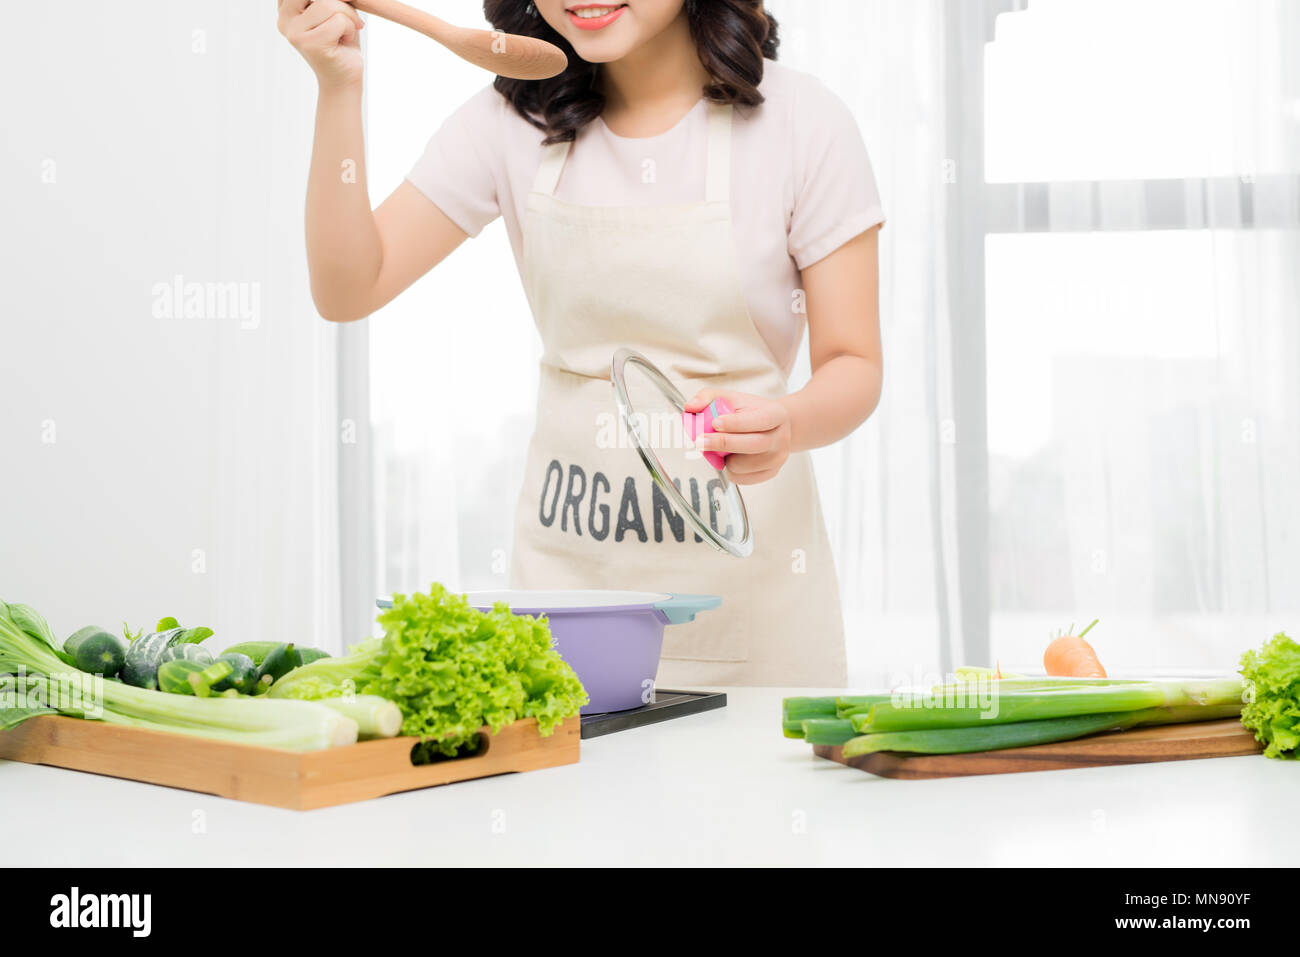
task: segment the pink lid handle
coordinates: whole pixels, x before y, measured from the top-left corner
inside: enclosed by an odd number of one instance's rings
[[[687,436],[693,441],[703,435],[716,432],[713,426],[714,419],[718,416],[730,414],[735,411],[724,398],[717,397],[706,408],[698,413],[683,411],[682,415],[684,428]],[[720,471],[724,469],[726,453],[705,450],[701,453],[707,462]]]

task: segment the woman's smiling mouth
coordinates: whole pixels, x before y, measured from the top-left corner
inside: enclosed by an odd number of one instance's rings
[[[566,7],[566,11],[572,23],[581,30],[599,30],[611,24],[618,19],[626,8],[628,4],[584,4]]]

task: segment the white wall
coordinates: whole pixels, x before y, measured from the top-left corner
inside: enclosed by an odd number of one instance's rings
[[[0,156],[0,268],[4,293],[0,346],[0,596],[42,609],[60,635],[87,624],[140,626],[169,613],[233,640],[276,637],[337,646],[335,524],[316,519],[333,511],[339,421],[347,412],[334,409],[335,331],[314,315],[307,293],[301,219],[314,89],[308,70],[275,30],[274,5],[260,0],[151,0],[126,6],[76,0],[67,4],[6,4],[6,53],[0,60],[0,84],[7,90]],[[250,309],[241,317],[158,318],[155,286],[180,274],[189,283],[236,283]]]

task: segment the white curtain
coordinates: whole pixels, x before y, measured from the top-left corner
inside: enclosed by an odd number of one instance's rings
[[[1233,668],[1239,652],[1284,626],[1297,605],[1295,549],[1300,507],[1300,294],[1294,265],[1300,261],[1300,69],[1300,5],[1292,0],[1004,0],[771,1],[784,29],[783,59],[819,75],[856,110],[875,162],[889,221],[882,235],[882,306],[886,355],[885,400],[866,428],[820,457],[819,469],[842,577],[854,683],[915,678],[960,662],[1033,668],[1051,632],[1100,617],[1091,639],[1112,670]]]
[[[310,72],[275,30],[273,5],[257,0],[156,0],[123,8],[76,0],[65,4],[10,5],[8,50],[0,65],[6,100],[0,171],[5,304],[0,336],[0,432],[6,452],[0,476],[0,596],[35,605],[63,635],[87,624],[143,626],[165,615],[215,628],[219,640],[280,639],[340,649],[339,473],[355,449],[354,412],[338,400],[339,334],[315,315],[309,296],[302,241],[302,208],[315,96]]]
[[[881,233],[881,317],[885,359],[883,401],[868,423],[847,439],[814,455],[841,585],[852,685],[867,686],[923,678],[938,667],[960,635],[953,451],[954,431],[946,236],[950,214],[946,192],[954,161],[945,114],[946,42],[945,4],[936,0],[893,2],[772,0],[767,5],[780,22],[781,61],[816,75],[852,108],[864,135],[885,205],[886,224]],[[806,345],[791,387],[800,386],[807,376]]]
[[[1050,631],[1101,617],[1094,643],[1112,670],[1223,668],[1280,626],[1296,605],[1294,548],[1300,529],[1300,292],[1296,289],[1300,108],[1298,0],[767,0],[781,24],[783,61],[817,75],[854,109],[871,153],[889,219],[881,235],[881,307],[886,360],[884,400],[867,426],[815,457],[844,596],[851,683],[862,686],[926,677],[963,662],[1033,668]],[[499,222],[374,320],[371,363],[376,431],[379,590],[424,587],[432,578],[474,588],[503,583],[514,500],[532,409],[537,344]],[[368,63],[372,186],[377,200],[398,181],[441,119],[484,82],[420,38],[371,19]],[[441,14],[458,23],[482,19],[477,0],[449,0]]]
[[[1300,216],[1300,4],[1292,0],[1164,0],[1079,2],[1033,0],[1026,11],[1001,18],[987,61],[989,179],[1015,185],[993,188],[1005,232],[988,238],[987,299],[991,540],[990,569],[995,647],[1017,662],[1032,662],[1048,630],[1100,617],[1095,643],[1104,660],[1127,670],[1234,668],[1241,652],[1287,626],[1300,601],[1293,587],[1300,569],[1294,546],[1300,528]]]
[[[465,590],[506,586],[515,505],[527,443],[532,430],[540,346],[501,219],[496,221],[371,320],[371,369],[375,456],[376,594],[426,589],[432,580]],[[371,16],[367,21],[367,125],[371,197],[378,204],[400,182],[442,120],[491,80],[425,37]],[[436,13],[452,23],[471,25],[484,22],[479,0],[444,0]]]

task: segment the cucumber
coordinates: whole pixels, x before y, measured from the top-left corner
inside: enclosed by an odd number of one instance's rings
[[[64,640],[63,649],[70,654],[74,654],[73,649],[84,639],[101,631],[98,626],[87,626],[78,630]]]
[[[198,662],[186,659],[175,659],[160,664],[157,673],[158,690],[169,693],[194,695],[195,690],[189,681],[190,674],[196,675],[203,671],[205,666]]]
[[[189,694],[204,697],[211,696],[213,687],[231,674],[230,662],[222,661],[208,663],[182,658],[178,658],[161,663],[157,673],[159,690],[170,693]]]
[[[297,656],[299,665],[305,665],[317,660],[330,657],[328,653],[320,649],[308,647],[297,649]]]
[[[241,654],[251,658],[255,665],[260,666],[268,654],[280,646],[281,643],[265,641],[251,641],[233,645],[225,649],[221,654]]]
[[[175,660],[187,660],[197,662],[206,666],[213,663],[214,659],[212,653],[207,649],[199,645],[184,643],[186,644],[170,644],[163,652],[160,659],[160,664]]]
[[[298,665],[297,655],[293,643],[287,643],[278,646],[265,656],[259,668],[257,681],[259,685],[268,686]]]
[[[258,667],[249,656],[241,653],[227,651],[218,656],[217,661],[227,662],[231,667],[231,673],[224,679],[213,686],[215,691],[233,690],[238,693],[248,694],[252,692],[256,685],[259,671]]]
[[[181,634],[184,629],[174,628],[159,632],[154,632],[138,637],[127,649],[123,667],[120,674],[125,683],[148,689],[158,689],[157,675],[162,656],[171,641]]]
[[[215,693],[213,689],[230,675],[232,671],[231,664],[227,661],[215,661],[208,665],[197,675],[189,677],[190,682],[195,688],[195,693],[200,697],[210,697]]]
[[[115,677],[121,670],[125,661],[126,648],[118,637],[95,626],[88,626],[76,632],[65,641],[63,651],[72,658],[74,664],[79,670],[92,674],[99,674],[106,678]]]

